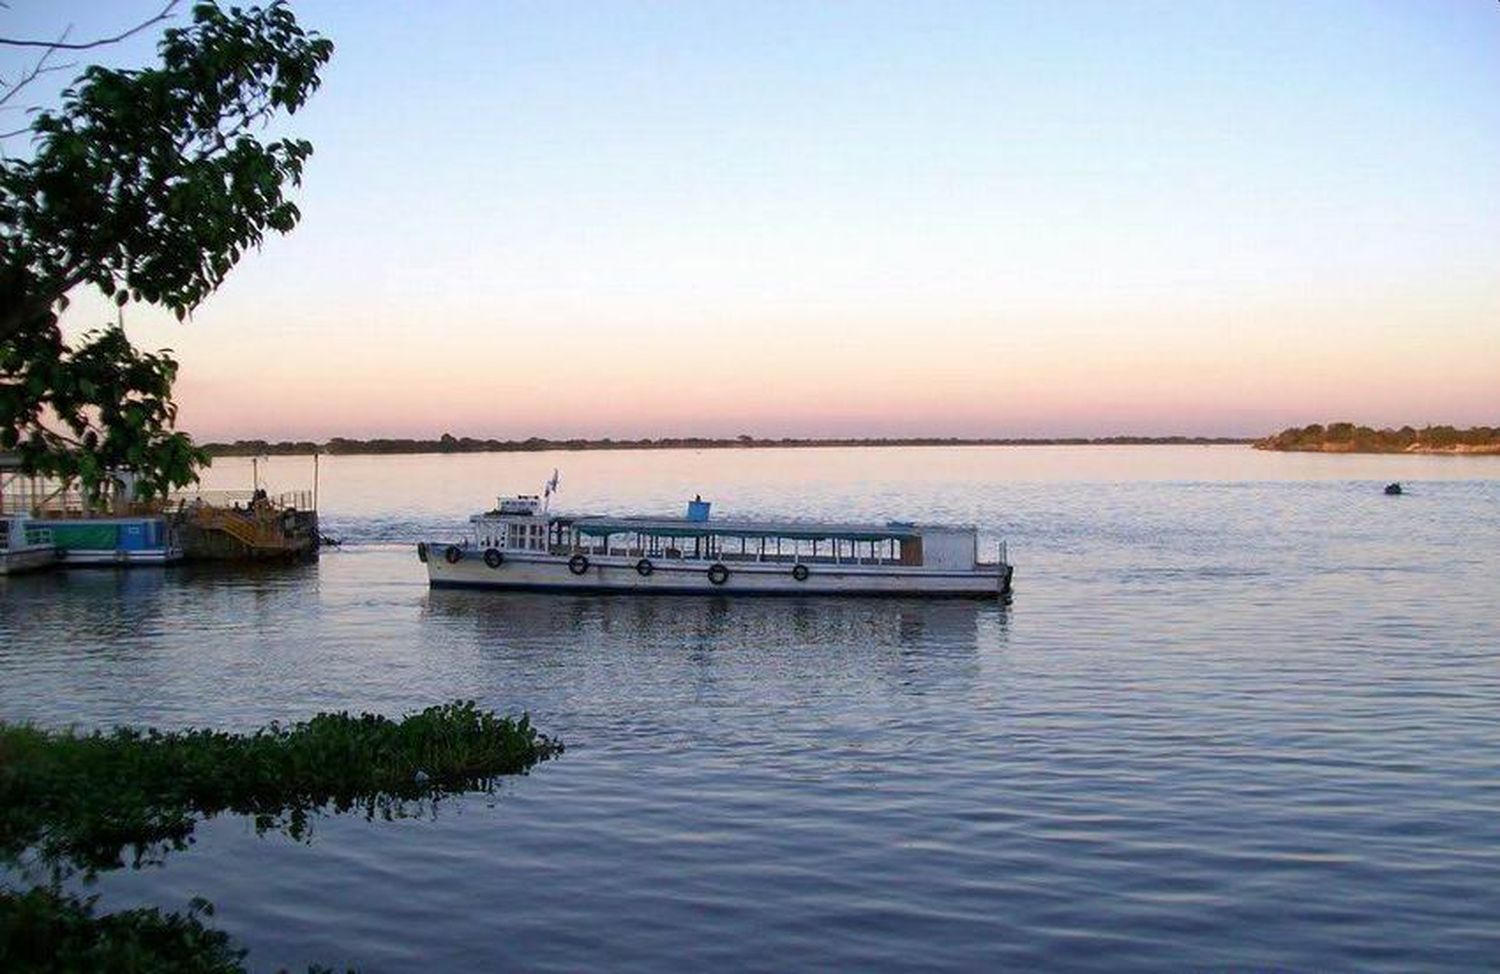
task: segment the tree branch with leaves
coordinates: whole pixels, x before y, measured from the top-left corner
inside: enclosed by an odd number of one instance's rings
[[[122,308],[136,301],[163,307],[182,319],[216,290],[247,249],[260,246],[267,231],[289,233],[301,218],[287,191],[298,186],[312,146],[301,139],[260,140],[255,133],[280,113],[294,114],[314,92],[333,49],[331,41],[301,27],[283,0],[261,7],[221,9],[215,2],[194,5],[189,27],[167,29],[158,46],[161,65],[133,71],[90,66],[62,95],[59,109],[38,112],[30,124],[31,157],[0,160],[0,448],[18,451],[27,470],[77,480],[94,497],[107,490],[115,468],[131,470],[143,495],[159,494],[194,481],[206,458],[176,426],[171,388],[178,367],[168,352],[142,354],[129,343],[118,320],[70,345],[59,323],[71,291],[92,286]]]
[[[29,68],[23,69],[13,83],[0,77],[0,107],[4,107],[24,89],[43,74],[65,70],[75,66],[73,62],[58,64],[49,63],[54,55],[61,51],[81,51],[116,44],[168,18],[181,0],[168,0],[163,8],[155,15],[113,35],[80,42],[71,40],[72,24],[68,25],[57,38],[49,40],[0,36],[0,48],[23,48],[42,49],[41,53]],[[23,133],[25,128],[0,136],[2,138]],[[9,5],[0,1],[0,9]]]

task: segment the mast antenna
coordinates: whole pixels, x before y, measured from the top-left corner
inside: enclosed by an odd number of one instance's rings
[[[557,491],[560,480],[559,471],[555,467],[552,475],[546,483],[544,487],[544,515],[550,511],[550,497]]]

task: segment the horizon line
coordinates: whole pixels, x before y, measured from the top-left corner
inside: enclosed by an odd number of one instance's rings
[[[272,441],[257,439],[205,442],[199,445],[213,456],[253,456],[269,451],[285,454],[326,453],[458,453],[574,451],[615,449],[885,447],[946,446],[1200,445],[1250,445],[1263,437],[1170,435],[1150,436],[1123,434],[1105,436],[993,437],[926,436],[914,437],[755,437],[745,434],[729,437],[678,436],[650,438],[574,437],[559,439],[535,436],[524,439],[461,437],[444,434],[438,438],[386,437],[331,437],[321,442],[309,439]]]

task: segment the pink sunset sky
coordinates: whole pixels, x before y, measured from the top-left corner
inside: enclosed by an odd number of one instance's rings
[[[1493,4],[976,4],[747,5],[454,3],[353,5],[306,0],[295,11],[339,46],[323,89],[285,128],[314,142],[296,232],[249,256],[185,326],[141,306],[125,309],[132,339],[178,353],[180,424],[200,439],[368,436],[958,435],[1259,434],[1292,424],[1343,419],[1379,425],[1500,423],[1500,10]],[[78,330],[110,317],[103,303],[79,300],[68,322]],[[124,63],[150,55],[146,41],[114,55]],[[77,30],[108,18],[80,6]]]

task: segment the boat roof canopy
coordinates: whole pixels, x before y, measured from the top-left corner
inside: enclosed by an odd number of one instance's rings
[[[664,537],[707,537],[776,538],[806,540],[834,539],[860,541],[881,541],[919,538],[921,533],[915,525],[901,522],[889,522],[885,524],[828,524],[813,522],[698,521],[626,517],[580,517],[571,519],[571,527],[584,535],[599,537],[623,533],[636,533]]]

